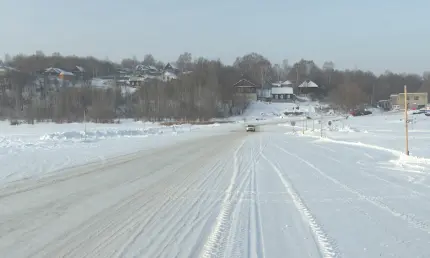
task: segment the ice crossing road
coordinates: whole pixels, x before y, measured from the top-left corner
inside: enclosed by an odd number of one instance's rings
[[[391,154],[373,150],[317,141],[303,137],[285,135],[279,127],[269,125],[260,133],[233,132],[180,143],[150,151],[141,152],[76,168],[38,180],[32,179],[16,182],[0,188],[0,257],[104,257],[299,257],[430,257],[430,185],[426,173],[410,175],[411,171],[396,170],[388,161],[395,158]]]

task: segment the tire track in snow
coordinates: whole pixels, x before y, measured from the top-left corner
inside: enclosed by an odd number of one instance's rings
[[[166,238],[156,240],[162,243],[157,246],[155,252],[150,252],[147,256],[154,257],[161,257],[166,249],[175,243],[182,243],[192,232],[195,228],[197,226],[205,220],[207,220],[214,207],[217,203],[213,202],[206,206],[205,205],[207,201],[209,193],[203,192],[198,198],[194,198],[190,204],[185,203],[190,199],[186,198],[170,198],[173,202],[176,208],[176,212],[171,212],[172,208],[162,212],[164,213],[171,214],[169,220],[161,220],[164,226],[155,233],[151,233],[158,236],[166,231],[171,232]],[[206,177],[202,180],[199,178],[195,179],[193,183],[188,186],[180,196],[185,194],[190,187],[199,181],[197,188],[204,189],[214,185],[213,184],[219,185],[220,183],[218,179],[223,173],[228,162],[219,160],[207,173]],[[142,255],[144,250],[151,247],[154,241],[152,241],[141,248],[141,250],[137,255]],[[181,209],[183,210],[187,204],[188,213],[180,213]],[[190,225],[186,222],[192,217]],[[144,229],[147,231],[154,232],[152,229]]]
[[[130,214],[127,220],[118,222],[117,219],[113,219],[108,225],[107,227],[102,230],[99,234],[107,231],[111,232],[109,237],[100,242],[92,251],[98,253],[106,249],[112,242],[125,235],[144,224],[139,219],[147,209],[152,209],[150,205],[156,205],[159,203],[160,195],[157,188],[162,183],[157,183],[152,194],[152,198],[148,201],[144,202],[137,207],[132,207]],[[151,221],[158,212],[169,204],[170,200],[166,198],[159,207],[155,208],[153,213],[145,222]],[[131,201],[126,202],[129,204],[132,204],[136,202],[143,196],[148,193],[149,188],[145,191],[141,191],[139,196]],[[180,174],[178,172],[189,166],[188,161],[178,168],[176,168],[172,175]],[[177,189],[171,187],[166,190],[167,195],[172,193]],[[173,178],[177,178],[173,176],[167,179],[163,184],[169,184]],[[191,172],[186,174],[184,178],[186,179],[190,176]],[[181,184],[183,184],[187,181],[182,179]],[[165,196],[165,194],[161,195],[161,196]]]
[[[246,232],[250,232],[248,227],[249,221],[249,217],[248,210],[245,209],[246,203],[241,201],[245,195],[245,190],[249,186],[250,180],[250,176],[247,170],[243,170],[239,169],[240,175],[239,173],[238,178],[242,178],[240,185],[237,190],[237,193],[233,201],[235,204],[230,220],[230,225],[227,235],[226,233],[227,239],[222,257],[244,257],[243,251]],[[244,162],[243,159],[243,153],[241,159],[240,165]],[[253,149],[251,149],[251,157],[252,155]],[[241,174],[246,173],[245,176]]]
[[[169,235],[174,236],[181,229],[181,225],[179,222],[175,223],[171,222],[175,219],[182,221],[184,218],[189,216],[189,214],[178,214],[185,200],[180,198],[186,194],[188,189],[195,184],[200,181],[199,188],[202,185],[206,185],[213,172],[219,170],[225,163],[216,162],[210,169],[206,176],[202,180],[198,175],[200,174],[198,169],[192,169],[194,164],[189,163],[172,173],[174,175],[182,170],[189,171],[185,177],[181,178],[181,182],[169,188],[163,196],[165,200],[162,206],[156,209],[145,223],[140,223],[136,225],[136,228],[125,244],[116,251],[116,257],[123,257],[126,253],[129,247],[134,244],[143,232],[152,232],[150,236],[159,236],[166,231],[167,226],[173,226],[172,230],[177,227],[180,227],[174,231]],[[213,148],[211,152],[207,153],[203,152],[198,159],[201,163],[205,158],[212,157],[217,153],[218,148]],[[142,251],[148,249],[154,243],[155,239],[151,238],[149,242],[140,249],[137,255],[142,255]],[[197,198],[192,204],[190,210],[191,211],[195,208],[199,201]],[[164,243],[164,248],[159,245],[158,251],[163,250],[167,247],[168,243]],[[159,217],[163,214],[166,214],[170,217]],[[152,253],[149,257],[156,257]],[[160,219],[162,223],[161,228],[159,223]],[[157,241],[166,242],[159,239],[155,240]],[[179,198],[172,198],[173,195]],[[191,169],[187,170],[187,169],[190,165]],[[197,177],[190,178],[195,175]],[[193,228],[194,224],[190,226]]]
[[[397,217],[404,221],[413,227],[422,231],[430,235],[430,226],[426,223],[417,219],[413,216],[399,212],[396,210],[390,207],[384,203],[373,198],[369,197],[357,190],[352,188],[329,175],[325,173],[314,165],[308,161],[295,154],[288,151],[278,146],[275,146],[280,150],[285,153],[297,159],[311,168],[325,178],[331,181],[345,190],[372,204],[378,208],[387,212],[391,214],[392,216]]]
[[[360,173],[365,176],[374,178],[380,181],[401,189],[408,191],[417,196],[424,198],[426,202],[430,202],[430,199],[426,193],[423,193],[412,188],[395,182],[378,175],[375,173],[375,169],[373,168],[370,169],[362,164],[362,165],[359,169]],[[334,158],[324,153],[318,153],[318,154],[323,156],[323,157],[331,160],[341,165],[345,165],[342,161]],[[370,155],[367,152],[362,153],[370,159],[376,162],[374,158]],[[360,152],[355,149],[349,148],[351,147],[346,147],[347,149],[352,150],[355,152]],[[316,143],[317,142],[312,142],[313,146],[315,146],[322,147]],[[430,188],[428,185],[423,185],[424,187],[429,188]],[[419,184],[421,183],[414,182],[412,183],[417,184],[421,185]],[[390,169],[392,168],[388,168],[386,169]],[[333,152],[335,152],[334,149]]]
[[[254,164],[252,174],[252,190],[255,194],[255,201],[250,204],[253,208],[254,216],[255,220],[256,238],[255,252],[257,255],[257,257],[265,258],[265,253],[264,236],[262,223],[261,218],[260,205],[258,185],[257,179],[256,166],[260,160],[258,159],[253,160]],[[267,146],[265,144],[263,147],[262,137],[260,137],[259,142],[258,158],[262,157],[264,148]]]
[[[282,183],[285,187],[293,202],[296,208],[300,213],[303,219],[303,221],[307,223],[313,235],[316,244],[322,257],[327,258],[333,258],[338,256],[331,245],[329,239],[326,234],[318,224],[313,216],[302,200],[298,193],[295,191],[291,182],[287,177],[283,175],[277,166],[262,153],[262,158],[265,159],[275,172],[276,172]]]
[[[398,234],[394,233],[390,228],[390,227],[385,226],[383,222],[380,220],[372,216],[368,212],[361,208],[354,205],[353,201],[357,199],[353,198],[347,198],[342,201],[344,201],[358,214],[362,215],[369,221],[376,226],[380,228],[384,232],[397,244],[407,245],[407,242],[399,237]],[[365,172],[370,175],[368,175],[364,174],[364,176],[370,176],[368,177],[374,176],[379,180],[392,184],[396,186],[399,184],[397,184],[392,182],[378,177],[375,175]],[[341,165],[345,165],[339,160],[335,159],[331,159],[332,160]],[[330,156],[323,154],[319,153],[325,158],[330,158]],[[360,171],[362,175],[363,173],[361,168]],[[358,200],[362,200],[361,198]],[[337,200],[335,201],[339,201],[341,200]],[[402,197],[404,197],[403,194]]]
[[[248,165],[242,168],[241,166],[244,162],[243,158],[244,154],[243,154],[238,164],[239,168],[238,180],[240,180],[237,187],[232,191],[235,193],[231,200],[234,205],[232,211],[230,219],[228,222],[229,227],[227,232],[223,236],[224,243],[220,245],[220,247],[218,255],[224,257],[233,257],[240,258],[244,256],[243,251],[244,249],[238,247],[242,247],[245,240],[246,233],[248,228],[249,213],[246,212],[249,211],[243,208],[247,203],[242,201],[245,192],[246,186],[249,186],[251,175],[249,171],[251,164],[247,163]],[[253,149],[251,149],[251,156],[252,158]],[[246,218],[245,220],[242,218]]]
[[[238,154],[241,149],[245,143],[245,139],[234,153],[233,173],[228,187],[224,198],[221,205],[221,210],[216,219],[215,224],[204,245],[200,257],[209,258],[213,257],[218,254],[217,249],[223,244],[222,242],[223,234],[228,228],[229,221],[228,220],[231,215],[233,206],[232,200],[233,198],[233,189],[235,185],[239,172],[239,161]]]
[[[251,142],[250,155],[246,160],[246,164],[250,164],[240,170],[243,175],[243,179],[241,185],[238,189],[240,194],[236,200],[237,203],[235,207],[231,221],[235,222],[231,224],[229,236],[227,243],[226,253],[224,253],[224,257],[235,257],[239,258],[244,257],[254,257],[256,253],[258,257],[264,257],[259,254],[263,243],[258,232],[262,232],[257,222],[256,224],[254,215],[256,211],[255,209],[256,201],[255,202],[256,190],[254,189],[255,177],[255,166],[261,157],[263,146],[260,140],[260,144],[259,148],[255,148]],[[245,194],[250,194],[250,198],[248,200],[244,200]],[[241,156],[245,157],[245,153]],[[238,219],[233,219],[238,216]],[[255,232],[256,237],[253,236]]]
[[[77,252],[82,252],[83,247],[91,245],[92,241],[97,245],[91,248],[92,255],[102,252],[107,252],[111,249],[107,248],[111,243],[141,225],[148,223],[157,215],[157,211],[168,205],[169,201],[161,192],[165,191],[163,186],[176,182],[180,173],[171,172],[170,175],[163,178],[152,185],[137,192],[127,198],[127,199],[108,207],[88,220],[83,223],[80,228],[75,231],[66,232],[61,238],[62,240],[69,239],[75,246],[70,246],[65,242],[62,247],[56,249],[51,253],[65,252],[65,255],[71,255]],[[163,166],[149,173],[150,175],[158,172],[174,170],[179,171],[183,170],[190,165],[190,161],[187,160],[175,165]],[[147,218],[145,222],[139,220],[147,211],[154,209],[154,211],[145,217]],[[134,207],[133,203],[138,203],[140,198],[149,197],[139,205]],[[109,231],[109,235],[104,237],[102,241],[98,237],[102,235]],[[207,153],[201,153],[198,157],[199,160],[203,159]],[[126,220],[122,220],[118,214],[125,215],[127,213]],[[74,240],[80,235],[85,235],[85,237],[78,240]],[[137,178],[132,181],[138,181],[146,176]],[[170,187],[167,192],[175,190],[175,188]],[[164,198],[162,203],[158,202],[160,198]],[[67,247],[69,248],[67,251],[62,249]],[[97,231],[93,230],[95,228],[99,229]],[[187,181],[181,181],[182,184]],[[190,170],[189,174],[194,170]],[[85,254],[90,256],[90,253]]]
[[[365,167],[360,167],[359,170],[360,174],[366,177],[370,177],[382,182],[386,183],[392,186],[408,191],[417,196],[424,198],[427,202],[430,201],[430,199],[427,194],[423,193],[422,193],[411,188],[395,182],[388,180],[383,177],[376,174],[373,169],[369,170],[369,168]],[[325,158],[329,159],[341,165],[347,165],[341,161],[323,153],[319,153],[319,155],[321,155]]]

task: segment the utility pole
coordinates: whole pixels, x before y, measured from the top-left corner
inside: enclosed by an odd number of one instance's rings
[[[264,78],[264,74],[263,67],[259,68],[261,69],[261,90],[263,90]]]
[[[84,138],[86,142],[87,136],[86,121],[86,110],[84,107]]]
[[[302,120],[302,134],[304,134],[305,130],[305,120]]]
[[[409,156],[408,136],[408,109],[407,92],[407,87],[405,84],[404,89],[404,98],[405,112],[404,116],[405,124],[405,154]]]
[[[308,129],[307,126],[308,122],[307,124],[308,120],[306,116],[305,119],[305,123],[306,131]]]

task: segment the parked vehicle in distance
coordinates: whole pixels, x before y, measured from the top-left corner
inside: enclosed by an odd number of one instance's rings
[[[359,116],[368,115],[372,114],[372,112],[368,110],[354,110],[349,113],[353,116]]]
[[[255,132],[256,130],[255,125],[247,125],[246,128],[246,132]]]
[[[413,114],[414,115],[423,114],[427,113],[427,111],[423,109],[418,110],[413,111],[412,115]]]

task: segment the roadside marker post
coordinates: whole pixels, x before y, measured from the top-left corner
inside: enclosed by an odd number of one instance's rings
[[[405,84],[404,89],[404,102],[405,112],[404,116],[405,124],[405,153],[408,157],[409,155],[409,151],[408,134],[408,109],[407,92],[407,87]]]

